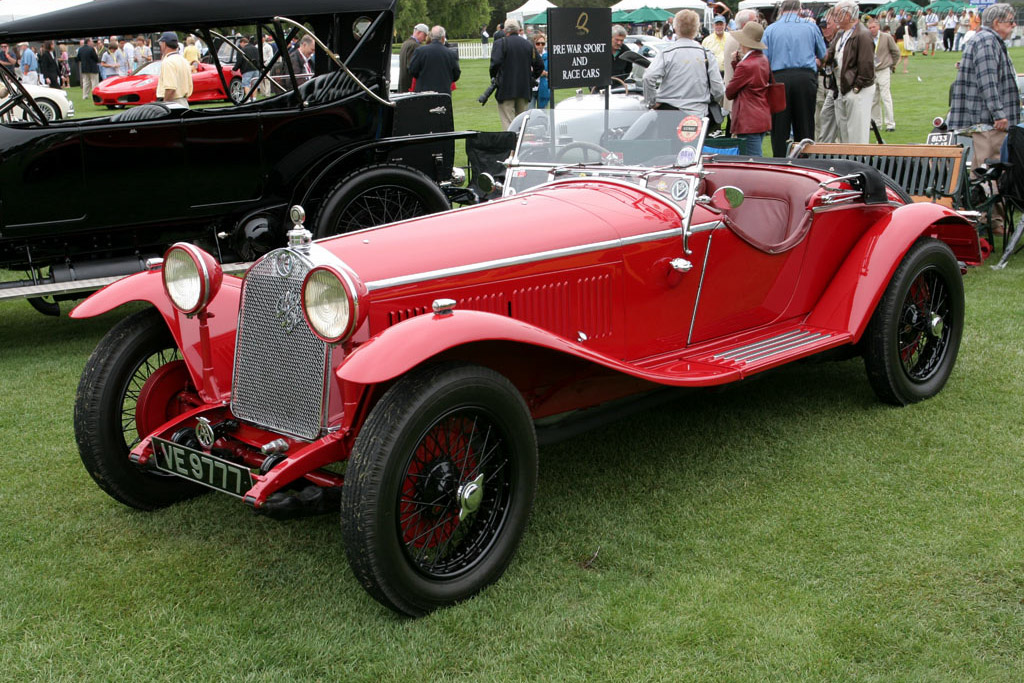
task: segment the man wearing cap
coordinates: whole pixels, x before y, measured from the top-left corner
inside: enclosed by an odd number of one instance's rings
[[[712,52],[715,56],[719,67],[720,73],[724,74],[726,35],[725,31],[726,25],[725,17],[721,15],[714,16],[713,27],[713,33],[706,37],[702,42],[702,47]]]
[[[178,51],[179,44],[177,36],[174,32],[168,31],[160,35],[159,42],[162,58],[162,65],[158,79],[156,95],[158,100],[161,99],[168,108],[189,109],[188,98],[192,93],[193,87],[191,69],[188,63]]]
[[[838,139],[840,143],[868,144],[871,120],[871,108],[876,88],[875,81],[874,43],[869,31],[859,19],[859,8],[856,0],[840,0],[833,9],[839,28],[826,57],[826,64],[832,65],[836,76],[839,93],[835,101]]]
[[[457,51],[446,46],[446,31],[442,26],[436,25],[430,31],[430,43],[414,51],[409,67],[410,75],[416,79],[415,92],[431,92],[450,93],[453,83],[459,79],[461,72]]]
[[[409,92],[412,88],[412,77],[409,73],[408,68],[412,58],[413,53],[425,40],[429,31],[429,27],[423,23],[417,23],[414,28],[411,36],[402,43],[399,55],[399,77],[398,92]]]
[[[785,157],[791,128],[795,141],[814,137],[814,111],[817,88],[817,61],[825,56],[826,48],[821,32],[814,22],[800,17],[800,0],[783,0],[780,17],[765,29],[762,41],[766,46],[764,53],[768,59],[775,81],[785,84],[787,109],[773,115],[771,137],[773,156]]]
[[[872,119],[879,127],[883,127],[888,131],[895,131],[895,125],[893,103],[891,92],[891,75],[895,69],[900,57],[899,49],[890,33],[880,29],[878,19],[871,18],[868,23],[868,28],[875,44],[875,83],[876,87],[872,107]]]

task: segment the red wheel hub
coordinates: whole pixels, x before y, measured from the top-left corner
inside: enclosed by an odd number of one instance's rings
[[[186,363],[182,360],[177,360],[165,364],[157,369],[148,377],[139,394],[135,411],[136,426],[140,436],[144,436],[153,432],[158,427],[177,415],[185,411],[189,406],[188,396],[191,391],[191,380]]]

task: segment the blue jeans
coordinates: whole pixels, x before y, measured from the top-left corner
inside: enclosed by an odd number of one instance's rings
[[[748,134],[737,134],[736,137],[740,140],[739,151],[740,155],[762,157],[762,146],[764,133],[750,133]]]

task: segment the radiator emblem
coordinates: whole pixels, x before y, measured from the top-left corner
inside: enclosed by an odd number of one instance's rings
[[[281,251],[277,256],[274,262],[277,275],[281,277],[288,277],[291,275],[294,264],[294,260],[292,254],[287,251]]]
[[[302,318],[300,297],[296,289],[288,289],[281,294],[277,301],[275,316],[286,333],[291,334]]]

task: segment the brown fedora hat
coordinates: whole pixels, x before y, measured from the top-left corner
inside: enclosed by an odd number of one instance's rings
[[[763,35],[764,29],[760,23],[756,21],[749,21],[740,31],[731,31],[729,35],[733,37],[739,44],[750,49],[765,50],[766,46],[761,41]]]

